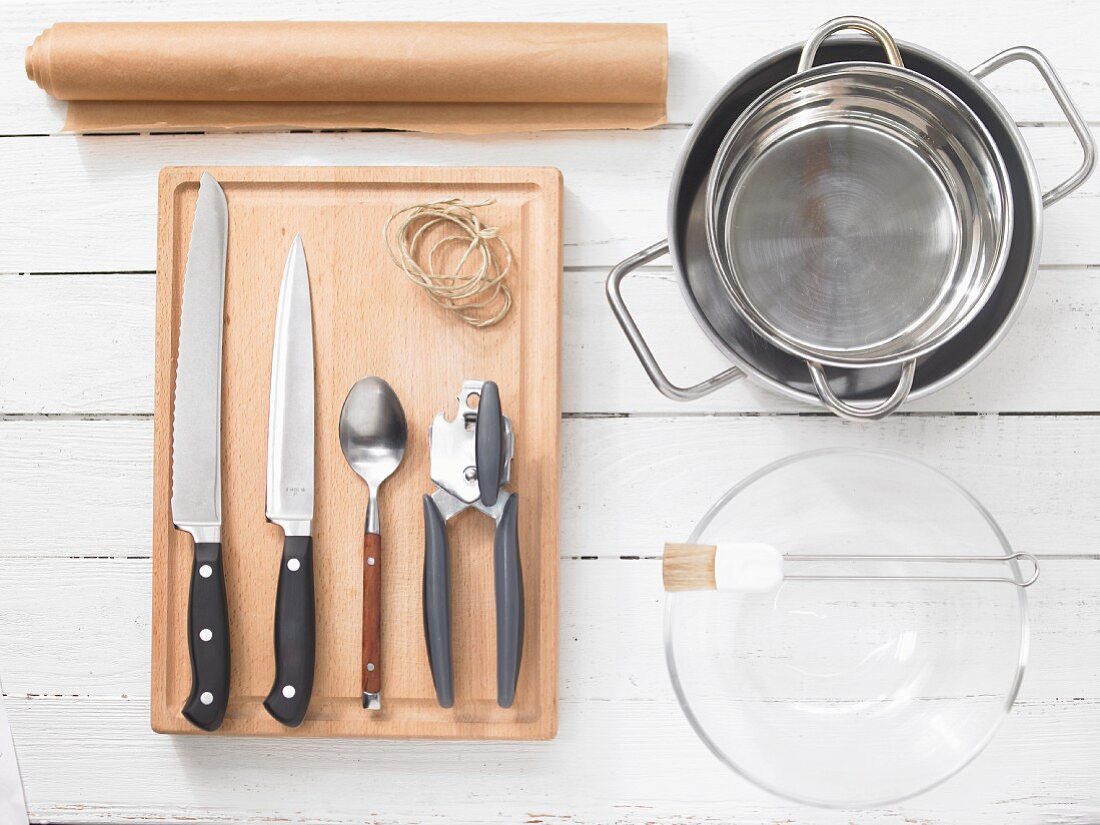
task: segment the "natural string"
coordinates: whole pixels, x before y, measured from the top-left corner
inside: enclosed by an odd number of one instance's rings
[[[512,295],[505,280],[512,266],[513,254],[507,242],[499,233],[499,228],[483,224],[473,210],[494,203],[493,199],[472,203],[454,198],[407,207],[391,214],[382,229],[389,257],[411,281],[422,287],[433,301],[473,327],[482,328],[494,325],[505,317],[512,305]],[[454,243],[464,244],[465,248],[455,266],[444,272],[436,271],[435,255],[443,246]],[[427,234],[432,228],[442,224],[454,225],[460,232],[440,238],[423,254]],[[465,272],[470,262],[478,264],[473,272]],[[390,230],[399,219],[395,231]],[[494,253],[494,242],[499,252]]]

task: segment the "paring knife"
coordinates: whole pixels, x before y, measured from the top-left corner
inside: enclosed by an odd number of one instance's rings
[[[221,542],[221,394],[225,272],[228,228],[228,211],[225,196],[217,181],[208,173],[202,174],[185,272],[178,350],[172,433],[172,514],[174,526],[194,537],[194,552],[188,608],[188,636],[193,686],[182,713],[191,723],[209,732],[220,727],[227,707],[230,669],[229,631]]]
[[[276,671],[273,686],[264,704],[270,715],[286,726],[296,727],[303,721],[310,701],[314,677],[315,645],[315,613],[311,526],[314,508],[314,357],[311,303],[307,266],[301,236],[295,237],[285,266],[277,310],[273,350],[269,414],[266,518],[283,529],[285,538],[278,580],[274,629]]]

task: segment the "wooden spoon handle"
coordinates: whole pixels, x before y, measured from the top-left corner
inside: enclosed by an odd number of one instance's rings
[[[382,680],[381,657],[382,650],[381,629],[381,538],[379,534],[366,533],[364,537],[363,574],[362,653],[362,686],[364,707],[367,707],[369,696],[380,697]]]

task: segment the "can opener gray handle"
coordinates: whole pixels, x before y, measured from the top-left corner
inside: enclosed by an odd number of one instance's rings
[[[514,704],[522,656],[524,629],[524,594],[518,537],[518,495],[506,493],[497,523],[494,540],[494,582],[496,617],[497,681],[497,702],[500,707],[509,708]],[[431,671],[438,702],[444,708],[453,708],[455,695],[454,684],[450,602],[449,545],[443,513],[429,494],[423,497],[425,528],[425,560],[423,582],[423,605],[425,637]]]
[[[473,424],[473,475],[463,473],[464,486],[458,490],[449,489],[448,479],[454,479],[456,467],[439,468],[435,463],[437,446],[445,460],[456,456],[453,436],[435,442],[436,431],[433,424],[433,476],[438,488],[434,494],[424,496],[425,558],[423,585],[423,607],[426,644],[437,699],[442,707],[449,708],[455,703],[451,630],[449,555],[446,521],[471,506],[495,519],[494,559],[497,665],[497,702],[502,708],[510,708],[514,702],[522,656],[524,625],[524,597],[518,535],[518,496],[501,488],[508,480],[513,449],[510,422],[502,414],[498,386],[493,382],[465,382],[457,422],[472,410],[469,406],[470,389],[477,387],[478,402]],[[444,420],[440,427],[452,425]]]

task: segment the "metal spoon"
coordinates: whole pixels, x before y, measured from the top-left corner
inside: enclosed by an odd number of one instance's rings
[[[339,435],[342,451],[349,465],[370,486],[364,540],[362,654],[362,702],[365,709],[375,710],[381,707],[381,544],[378,496],[379,487],[399,466],[403,458],[407,440],[407,422],[401,403],[392,388],[383,379],[371,376],[360,380],[351,388],[342,408],[339,425]]]

